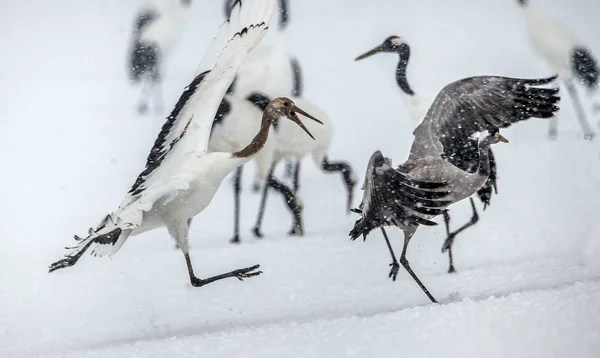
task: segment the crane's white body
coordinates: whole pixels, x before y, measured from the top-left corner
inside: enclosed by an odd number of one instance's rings
[[[400,89],[400,93],[404,104],[408,111],[410,116],[413,123],[413,127],[416,128],[423,120],[432,102],[432,101],[419,96],[417,94],[409,95],[404,92]]]
[[[572,77],[571,62],[571,52],[575,46],[579,44],[577,37],[561,23],[550,17],[542,13],[527,7],[522,10],[525,20],[531,44],[536,54],[546,60],[551,67],[552,71],[566,77]]]
[[[89,235],[73,249],[79,254],[92,244],[93,253],[100,256],[117,252],[128,237],[165,225],[170,233],[178,242],[180,248],[187,254],[188,246],[188,221],[207,207],[224,178],[235,168],[251,159],[251,157],[235,157],[230,152],[218,152],[208,153],[209,136],[217,108],[246,56],[262,38],[266,32],[275,7],[275,0],[246,0],[244,6],[238,5],[228,21],[223,25],[210,48],[222,48],[211,71],[198,76],[184,91],[162,130],[150,154],[146,167],[117,210],[106,217],[96,230],[90,229]],[[107,242],[98,239],[117,231],[115,242]]]
[[[271,98],[280,97],[291,97],[293,89],[293,69],[290,60],[290,56],[282,36],[273,46],[262,46],[258,48],[250,54],[238,72],[235,83],[233,93],[240,98],[245,98],[252,93],[257,92],[261,93]]]
[[[158,17],[150,23],[147,27],[143,29],[140,39],[142,42],[154,44],[160,48],[161,52],[161,56],[167,55],[179,39],[190,17],[189,10],[190,5],[183,5],[180,0],[153,0],[145,3],[139,10],[144,11],[150,10],[157,13]]]
[[[291,97],[296,105],[322,121],[322,125],[316,122],[308,121],[304,124],[314,136],[314,140],[306,135],[303,130],[289,121],[279,119],[279,126],[276,132],[276,136],[277,140],[275,152],[274,161],[277,161],[289,155],[294,157],[299,163],[307,154],[311,154],[315,165],[320,169],[330,145],[334,130],[333,125],[327,113],[309,101],[303,98]]]
[[[233,152],[238,151],[247,145],[258,132],[262,121],[263,111],[245,99],[240,99],[234,96],[228,95],[224,98],[229,102],[231,107],[229,113],[219,122],[214,125],[212,131],[208,147],[209,152]],[[262,150],[257,153],[254,158],[257,165],[257,172],[261,180],[266,180],[268,174],[273,160],[277,142],[276,133],[272,127],[271,128],[267,140]],[[287,120],[282,120],[279,122],[290,122]]]

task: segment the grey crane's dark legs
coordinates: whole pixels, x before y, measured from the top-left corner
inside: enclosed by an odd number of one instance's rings
[[[571,79],[565,79],[564,83],[570,96],[571,97],[576,114],[581,126],[584,133],[584,139],[590,140],[594,138],[595,134],[591,129],[586,117],[585,112],[578,94],[576,89]]]
[[[239,232],[240,232],[239,228],[240,222],[240,204],[241,182],[242,172],[243,166],[239,166],[235,171],[234,190],[234,235],[230,242],[231,243],[240,243]]]
[[[203,279],[196,277],[194,273],[189,253],[185,252],[184,251],[184,255],[186,262],[191,284],[195,287],[201,287],[210,283],[227,278],[236,278],[241,281],[247,278],[253,277],[262,274],[262,271],[256,271],[261,265],[256,265],[249,267],[241,269],[234,270],[223,274],[217,275]]]
[[[336,162],[329,162],[327,157],[325,157],[322,164],[322,170],[329,172],[340,172],[347,190],[347,212],[349,213],[351,208],[353,197],[353,191],[356,184],[356,179],[353,171],[351,167],[348,163],[342,161]]]
[[[294,225],[297,235],[303,235],[303,227],[301,213],[302,209],[292,191],[284,184],[275,179],[273,173],[275,165],[273,165],[270,170],[264,187],[256,223],[253,229],[253,233],[257,238],[261,238],[263,236],[261,232],[262,221],[264,216],[264,212],[266,205],[266,199],[269,187],[279,192],[283,197],[294,217]]]
[[[402,253],[399,261],[400,263],[419,286],[431,301],[433,303],[438,303],[435,299],[424,285],[416,275],[411,268],[409,263],[406,257],[407,247],[410,240],[416,231],[416,228],[409,228],[404,230],[403,229],[404,236],[404,240]],[[393,260],[396,258],[393,252],[385,231],[383,227],[381,227],[382,232],[390,250]],[[394,280],[397,273],[398,269],[394,270],[394,261],[391,266],[392,266],[392,272],[391,270],[390,275]],[[393,272],[396,271],[396,273]]]
[[[478,222],[479,218],[477,210],[474,201],[472,197],[469,198],[473,212],[473,216],[471,217],[470,221],[466,223],[461,227],[454,232],[450,232],[449,224],[450,222],[450,217],[447,210],[443,213],[447,236],[442,248],[442,252],[448,251],[449,255],[449,266],[448,273],[455,273],[456,271],[454,267],[453,262],[452,246],[455,238],[457,234],[470,227],[474,225]]]
[[[390,272],[388,276],[388,278],[392,278],[393,281],[395,281],[398,273],[400,265],[399,264],[388,237],[386,232],[384,228],[380,227],[381,231],[383,235],[392,258],[392,263],[389,265],[392,267]]]

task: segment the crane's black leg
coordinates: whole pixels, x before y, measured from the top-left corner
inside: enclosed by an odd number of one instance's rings
[[[239,166],[235,171],[234,192],[234,235],[230,242],[233,243],[240,243],[239,233],[240,217],[240,202],[241,184],[242,170],[243,166]]]
[[[443,248],[449,240],[450,240],[451,236],[449,225],[450,221],[450,217],[448,213],[448,210],[445,210],[443,214],[446,229],[447,237],[444,243],[444,244]],[[448,247],[449,259],[449,266],[448,273],[452,273],[456,271],[455,270],[453,264],[452,248],[450,243]],[[453,240],[453,235],[452,238]]]
[[[203,279],[196,277],[194,273],[189,254],[190,253],[184,252],[184,255],[186,262],[191,284],[195,287],[201,287],[210,283],[227,278],[236,278],[243,282],[243,279],[252,277],[260,275],[263,271],[256,271],[261,265],[256,265],[249,267],[241,269],[234,270],[226,273],[214,276]]]
[[[257,173],[252,184],[252,192],[254,193],[258,193],[261,187],[261,181],[260,177]]]
[[[299,187],[299,181],[300,163],[301,165],[300,161],[296,161],[296,162],[293,179],[293,193],[296,194],[297,194]]]
[[[148,111],[149,103],[148,105],[150,94],[151,88],[150,79],[147,75],[143,75],[142,82],[141,80],[140,96],[137,107],[138,114],[145,115]]]
[[[301,236],[304,234],[301,214],[302,206],[296,198],[291,189],[284,184],[276,180],[273,174],[274,166],[272,166],[267,178],[264,188],[258,215],[256,223],[253,229],[253,233],[257,238],[261,238],[262,236],[261,230],[262,222],[266,205],[266,197],[269,187],[277,191],[283,196],[287,206],[294,216],[294,234]]]
[[[591,129],[586,117],[585,112],[576,89],[571,80],[564,80],[565,85],[569,93],[573,103],[576,114],[581,126],[584,133],[584,139],[588,139],[590,140],[594,138],[595,134]]]
[[[392,278],[393,281],[395,281],[398,273],[399,271],[399,264],[385,230],[382,226],[381,231],[383,235],[389,250],[392,258],[392,263],[389,265],[392,267],[390,273],[389,272],[388,278]]]
[[[450,232],[449,226],[450,218],[447,209],[444,213],[444,219],[446,226],[447,237],[444,243],[442,248],[442,252],[448,251],[449,255],[449,266],[448,273],[452,273],[456,272],[453,263],[452,245],[457,234],[470,227],[474,225],[478,222],[479,218],[477,210],[474,201],[472,197],[469,198],[473,212],[473,216],[471,217],[470,221],[465,224],[454,232]]]
[[[438,303],[435,299],[430,293],[429,291],[423,284],[412,270],[406,257],[406,253],[408,244],[411,238],[414,234],[415,230],[408,230],[404,232],[404,239],[403,250],[400,258],[400,262],[405,269],[411,276],[420,287],[427,296],[433,303]]]
[[[341,161],[337,162],[329,162],[327,157],[325,157],[322,164],[322,170],[329,172],[340,172],[347,190],[347,211],[349,214],[352,203],[354,187],[356,183],[356,178],[354,173],[350,165],[346,162]]]
[[[293,162],[291,157],[286,157],[284,160],[285,169],[284,172],[284,178],[291,178],[293,174],[293,168],[294,170]]]
[[[260,203],[259,210],[256,222],[254,227],[252,231],[253,231],[254,236],[258,238],[262,238],[263,234],[261,233],[260,229],[262,225],[262,221],[264,216],[264,213],[269,186],[269,179],[267,181],[264,185]],[[273,165],[269,171],[268,178],[271,178],[275,165]]]
[[[278,192],[282,195],[288,208],[292,212],[294,219],[292,230],[287,234],[292,235],[303,236],[304,234],[302,218],[301,214],[302,210],[302,206],[299,200],[289,187],[282,183],[276,180],[273,175],[270,175],[268,179],[268,186],[272,188]]]
[[[294,202],[297,195],[299,188],[299,179],[300,167],[301,163],[300,161],[296,161],[295,166],[293,177],[293,188]],[[302,230],[298,230],[301,226],[302,225],[298,225],[298,220],[297,217],[291,229],[288,233],[289,236],[303,235]],[[293,209],[294,208],[290,208],[294,213]]]

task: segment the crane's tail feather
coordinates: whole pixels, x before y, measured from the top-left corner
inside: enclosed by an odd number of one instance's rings
[[[125,229],[119,226],[117,222],[119,219],[115,220],[112,215],[108,215],[96,229],[89,229],[88,236],[84,238],[74,235],[76,245],[71,247],[65,247],[69,252],[65,255],[63,259],[57,261],[50,265],[49,272],[75,265],[85,252],[91,249],[92,256],[102,256],[111,255],[119,250],[131,233],[131,229]]]

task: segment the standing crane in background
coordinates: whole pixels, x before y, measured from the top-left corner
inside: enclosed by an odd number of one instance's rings
[[[278,0],[279,19],[278,24],[278,38],[273,46],[261,46],[251,53],[238,73],[233,85],[228,92],[241,98],[246,98],[254,93],[260,93],[273,98],[279,96],[289,96],[299,98],[303,93],[303,82],[301,66],[297,58],[289,53],[287,49],[288,42],[285,38],[285,31],[289,25],[290,15],[288,0]],[[291,177],[293,168],[292,158],[285,158],[285,177]],[[259,191],[261,184],[261,179],[257,172],[253,186],[253,191]],[[229,10],[233,0],[225,0],[225,17],[229,17]]]
[[[584,134],[584,139],[592,140],[595,135],[590,126],[573,80],[580,82],[591,94],[598,86],[600,78],[598,64],[591,52],[572,32],[559,22],[543,13],[532,9],[529,4],[529,0],[517,0],[525,19],[532,47],[537,54],[547,62],[553,71],[559,74],[572,100],[574,108]],[[552,118],[549,123],[549,136],[552,140],[557,137],[557,123],[556,118]]]
[[[165,59],[186,22],[188,8],[191,4],[191,0],[168,0],[158,1],[154,0],[145,4],[137,13],[132,34],[131,44],[129,50],[128,66],[130,81],[141,86],[137,109],[139,114],[146,114],[152,101],[156,113],[161,113],[163,106],[161,84],[162,86]]]

